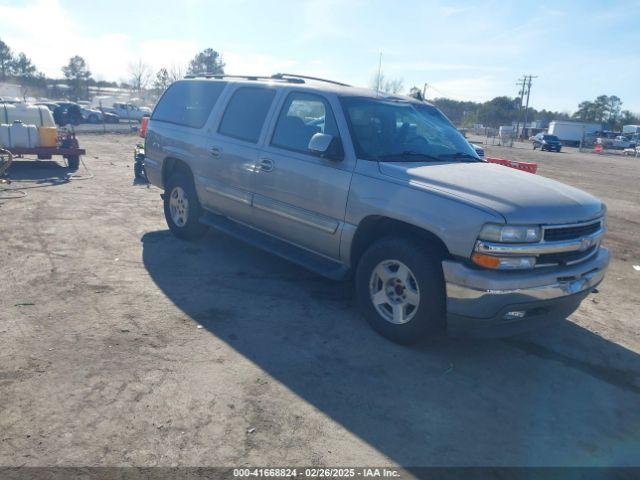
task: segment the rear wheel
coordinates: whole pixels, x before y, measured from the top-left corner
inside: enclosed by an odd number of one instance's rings
[[[440,257],[436,249],[420,243],[401,238],[389,237],[378,241],[366,250],[359,262],[356,274],[356,289],[361,310],[369,323],[380,334],[397,343],[408,344],[417,342],[444,330],[446,326],[446,295]]]
[[[134,175],[136,180],[142,180],[147,181],[146,175],[145,173],[144,166],[141,161],[136,161],[134,164]]]
[[[67,157],[68,167],[70,170],[74,171],[78,170],[80,161],[80,157],[77,155],[72,155]]]
[[[173,234],[180,238],[190,240],[196,239],[201,237],[207,232],[207,227],[199,222],[202,211],[191,175],[183,170],[180,169],[173,173],[167,182],[164,198],[164,211],[166,220],[169,227]]]

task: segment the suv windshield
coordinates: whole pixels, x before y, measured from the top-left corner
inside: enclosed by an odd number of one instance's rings
[[[391,161],[481,161],[472,147],[439,110],[432,106],[413,102],[357,97],[342,97],[341,101],[346,114],[351,135],[358,157],[370,160]]]
[[[543,138],[543,140],[548,141],[559,141],[558,137],[554,135],[544,135]]]

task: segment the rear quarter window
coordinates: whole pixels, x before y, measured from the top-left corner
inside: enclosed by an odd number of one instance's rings
[[[220,96],[226,84],[225,82],[199,81],[183,81],[172,84],[163,95],[152,114],[151,120],[165,122],[195,128],[200,128],[204,126],[216,102]]]

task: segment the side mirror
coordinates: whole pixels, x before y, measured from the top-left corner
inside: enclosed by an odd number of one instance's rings
[[[329,134],[317,133],[311,137],[308,145],[308,149],[312,154],[335,161],[341,161],[344,156],[340,139]]]

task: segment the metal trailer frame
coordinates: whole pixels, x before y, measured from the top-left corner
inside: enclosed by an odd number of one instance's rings
[[[26,155],[35,155],[40,160],[46,160],[50,159],[54,156],[61,156],[67,160],[70,169],[77,170],[79,166],[80,156],[86,155],[86,150],[81,148],[77,139],[75,133],[65,132],[61,132],[58,136],[58,146],[54,147],[37,147],[29,148],[17,147],[8,149],[13,157],[13,159],[20,158]]]

